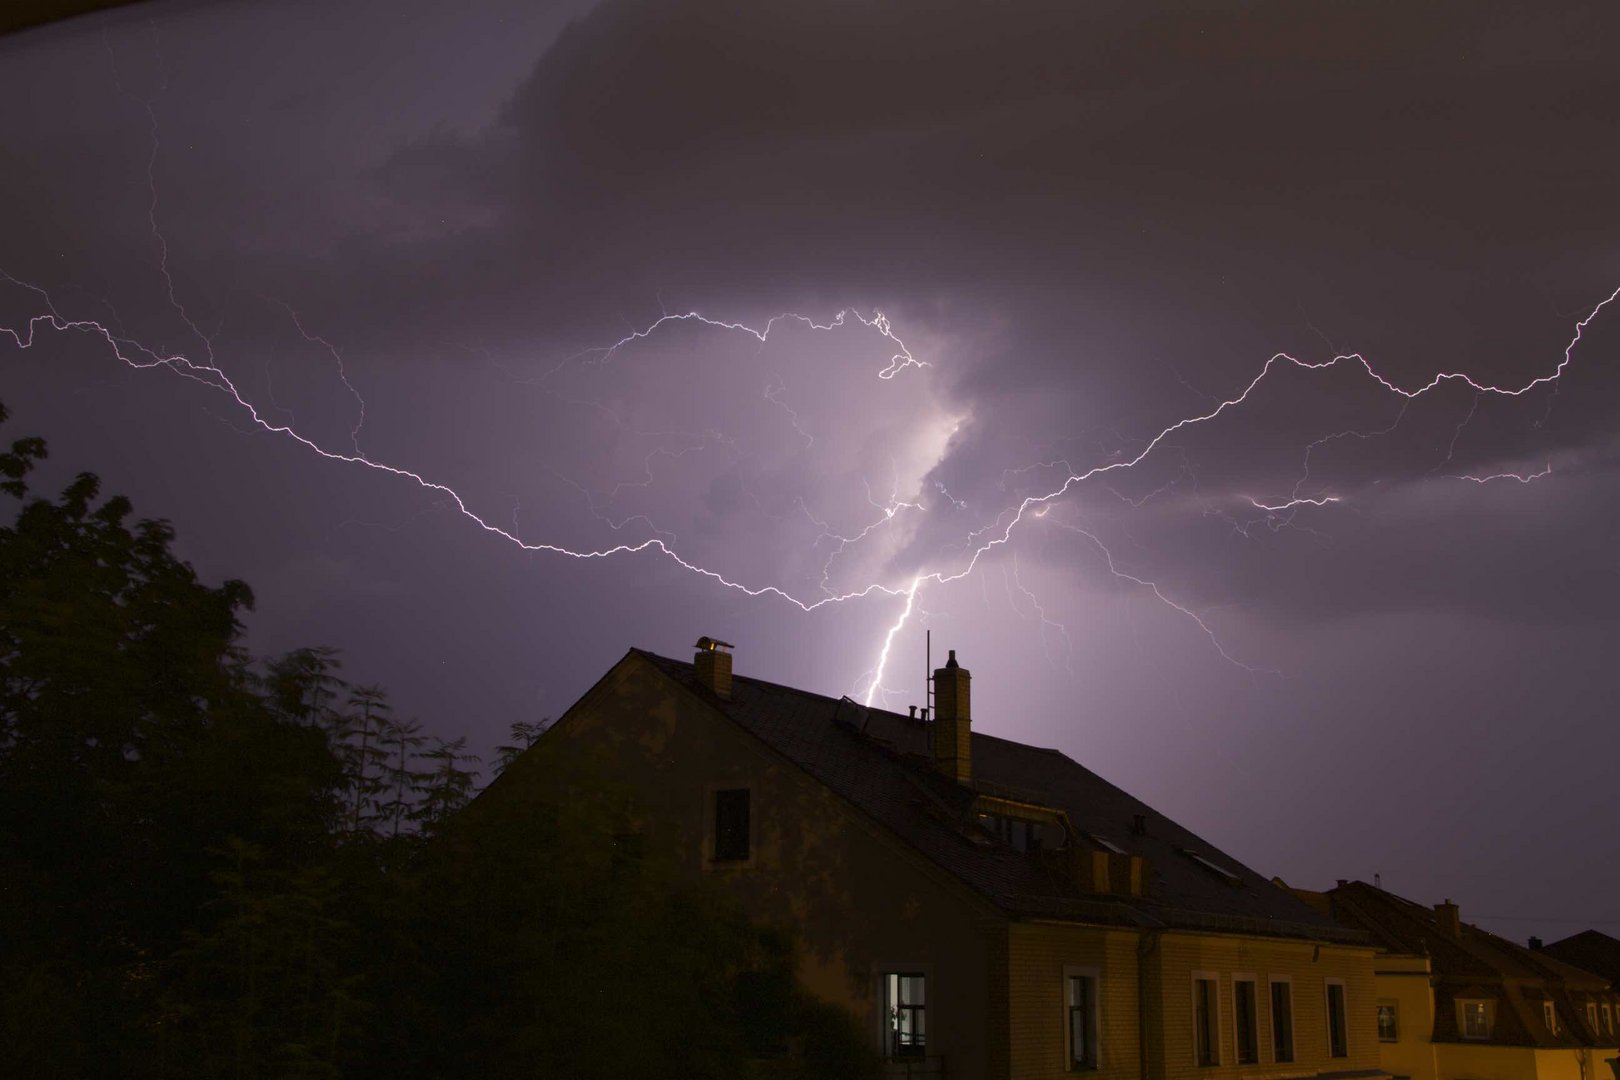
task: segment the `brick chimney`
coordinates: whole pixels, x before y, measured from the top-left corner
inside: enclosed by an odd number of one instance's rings
[[[732,692],[732,655],[730,650],[735,647],[728,643],[703,635],[696,644],[697,653],[693,662],[698,682],[723,699],[730,699]]]
[[[961,784],[972,785],[971,748],[970,672],[958,664],[954,650],[950,650],[946,665],[933,673],[935,709],[933,740],[935,760],[941,771]]]
[[[1461,928],[1459,907],[1448,899],[1434,907],[1437,924],[1442,933],[1453,939],[1460,938]]]

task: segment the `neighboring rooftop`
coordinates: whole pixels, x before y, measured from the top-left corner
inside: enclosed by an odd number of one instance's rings
[[[1457,1013],[1448,1003],[1461,998],[1486,998],[1499,1002],[1498,1020],[1489,1039],[1491,1043],[1544,1047],[1610,1045],[1588,1030],[1585,1002],[1609,999],[1607,978],[1568,964],[1542,950],[1533,950],[1462,921],[1457,907],[1448,903],[1430,908],[1360,881],[1345,881],[1324,893],[1298,892],[1302,897],[1346,926],[1366,932],[1377,946],[1394,954],[1428,956],[1437,1000],[1434,1041],[1465,1041],[1457,1028]],[[1549,1029],[1543,1019],[1543,1001],[1554,1001],[1558,1017],[1558,1030]]]
[[[1596,930],[1587,930],[1540,947],[1540,952],[1563,962],[1607,978],[1615,989],[1620,989],[1620,940]]]
[[[1173,927],[1365,944],[1366,936],[1314,911],[1295,896],[1056,750],[1033,747],[976,732],[971,734],[972,783],[958,783],[937,769],[930,744],[932,722],[747,677],[733,676],[728,699],[709,690],[690,663],[632,650],[921,853],[1009,913],[1151,928]],[[1144,858],[1148,876],[1146,896],[1101,895],[1081,889],[1049,861],[995,841],[979,822],[975,803],[987,797],[1062,811],[1072,827],[1070,842],[1091,850]]]

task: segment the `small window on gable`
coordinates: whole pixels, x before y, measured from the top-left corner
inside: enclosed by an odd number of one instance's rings
[[[1459,1000],[1458,1005],[1461,1015],[1463,1037],[1469,1039],[1490,1039],[1491,1029],[1489,1003],[1482,1000]]]
[[[714,793],[714,861],[744,861],[750,857],[750,791],[745,788],[720,790]]]
[[[1549,1032],[1555,1036],[1559,1033],[1556,1010],[1553,1001],[1543,1000],[1543,1011],[1544,1021]]]

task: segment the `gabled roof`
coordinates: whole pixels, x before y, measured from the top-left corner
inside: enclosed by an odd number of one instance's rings
[[[639,650],[633,651],[922,854],[1009,914],[1151,928],[1169,927],[1365,944],[1365,936],[1315,912],[1291,894],[1056,750],[1033,747],[975,732],[970,737],[974,786],[971,790],[939,773],[928,749],[931,724],[910,717],[748,677],[734,676],[731,699],[720,699],[699,682],[691,664]],[[1044,860],[991,841],[974,814],[976,793],[1064,811],[1083,845],[1144,856],[1149,874],[1147,897],[1087,894]],[[1138,814],[1146,827],[1141,835],[1131,828]]]
[[[1595,930],[1586,930],[1561,940],[1542,946],[1541,952],[1563,962],[1605,977],[1616,987],[1620,989],[1620,940]]]
[[[1429,956],[1437,1002],[1434,1036],[1436,1041],[1463,1041],[1451,1002],[1466,998],[1496,1000],[1499,1009],[1491,1043],[1536,1046],[1609,1045],[1587,1030],[1584,1003],[1606,993],[1607,981],[1600,976],[1463,922],[1456,938],[1444,931],[1434,910],[1366,883],[1352,880],[1325,892],[1333,916],[1345,925],[1365,931],[1379,947],[1392,953]],[[1544,1000],[1554,1001],[1561,1026],[1557,1032],[1548,1030],[1540,1012]]]

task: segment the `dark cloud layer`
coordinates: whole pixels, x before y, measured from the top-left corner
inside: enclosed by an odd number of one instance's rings
[[[1454,371],[1510,389],[1555,371],[1580,319],[1619,284],[1620,72],[1608,54],[1620,17],[1606,7],[1460,3],[735,3],[612,0],[546,8],[328,5],[158,5],[0,41],[0,227],[0,270],[47,288],[66,315],[101,319],[158,350],[213,355],[267,420],[454,487],[484,520],[528,540],[584,549],[654,539],[733,582],[786,589],[799,601],[966,570],[975,551],[1070,474],[1136,459],[1164,429],[1238,394],[1279,350],[1313,365],[1355,351],[1402,388]],[[1476,894],[1507,933],[1559,932],[1555,918],[1615,918],[1615,815],[1600,747],[1616,629],[1620,301],[1593,320],[1558,384],[1503,398],[1452,382],[1408,403],[1349,360],[1315,371],[1282,360],[1242,405],[1167,435],[1140,464],[1076,483],[955,581],[925,586],[883,684],[896,706],[919,695],[922,628],[972,661],[986,729],[1063,748],[1264,868],[1307,883],[1375,872],[1417,899]],[[158,371],[127,371],[90,338],[47,333],[31,351],[0,350],[0,388],[22,425],[49,435],[63,468],[96,467],[147,512],[172,517],[200,570],[258,584],[255,648],[330,641],[433,725],[492,745],[508,721],[561,709],[629,643],[678,653],[700,632],[739,641],[741,670],[833,692],[864,690],[900,601],[879,596],[815,609],[744,594],[654,555],[592,561],[523,552],[460,517],[447,497],[383,473],[336,465],[260,431],[232,401]],[[670,313],[694,310],[757,327],[784,310],[828,319],[881,309],[922,366],[879,379],[898,347],[852,319],[836,331],[779,323],[768,339],[682,321],[610,353],[602,348]],[[42,311],[37,292],[1,287],[0,326]],[[1481,871],[1534,842],[1533,873]],[[1335,501],[1268,512],[1293,497]]]

